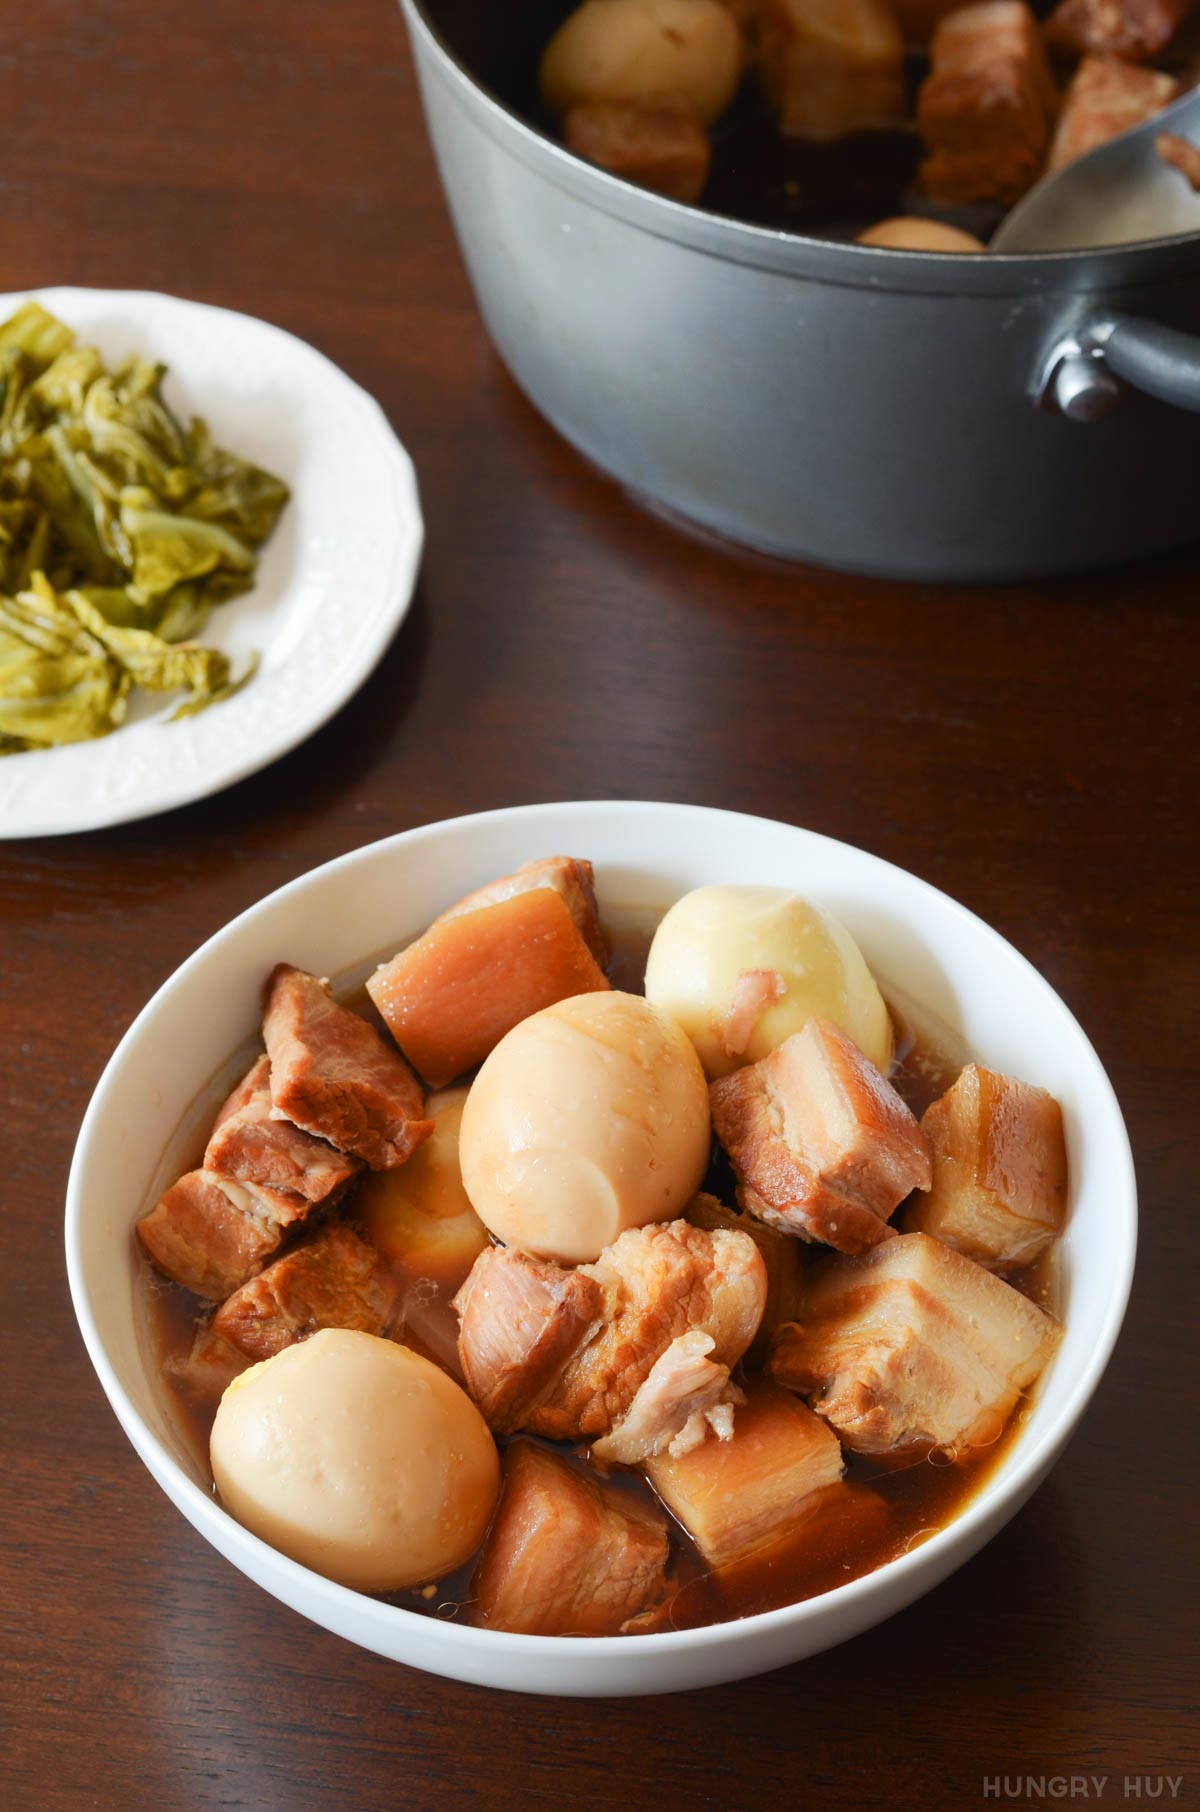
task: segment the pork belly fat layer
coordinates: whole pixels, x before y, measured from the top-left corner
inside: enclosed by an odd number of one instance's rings
[[[400,1165],[433,1130],[433,1123],[422,1117],[422,1089],[406,1063],[362,1017],[335,1002],[325,981],[288,964],[279,964],[268,983],[263,1032],[270,1064],[270,1085],[274,1110],[298,1127],[363,1160],[374,1170]]]
[[[1036,181],[1045,160],[1056,97],[1036,19],[1022,0],[987,0],[952,12],[936,28],[930,50],[930,73],[918,94],[917,121],[928,154],[920,170],[921,185],[930,196],[948,202],[1015,202]]]
[[[348,1328],[378,1335],[384,1333],[396,1309],[395,1285],[376,1251],[348,1228],[334,1223],[272,1264],[226,1300],[213,1319],[211,1330],[253,1361],[262,1360],[322,1328]]]
[[[532,1013],[574,995],[605,989],[610,986],[559,891],[542,884],[469,911],[451,913],[372,975],[366,988],[397,1043],[429,1084],[438,1088],[482,1062],[504,1035]]]
[[[759,1326],[766,1298],[766,1271],[753,1240],[736,1231],[710,1234],[679,1220],[625,1231],[593,1264],[579,1267],[574,1276],[591,1278],[601,1291],[601,1318],[596,1331],[569,1359],[554,1387],[524,1424],[532,1431],[553,1439],[572,1440],[606,1435],[629,1411],[656,1362],[676,1338],[694,1329],[713,1337],[712,1363],[731,1369],[747,1350]]]
[[[360,1161],[274,1114],[270,1083],[270,1059],[261,1056],[231,1093],[218,1114],[205,1154],[204,1168],[220,1176],[257,1185],[293,1191],[307,1203],[322,1203],[336,1196],[359,1171]]]
[[[739,1178],[739,1201],[747,1211],[788,1233],[859,1252],[890,1236],[887,1219],[909,1192],[930,1186],[930,1157],[925,1139],[906,1104],[838,1026],[815,1019],[762,1060],[710,1085],[714,1126]]]
[[[1062,1231],[1066,1209],[1067,1163],[1061,1110],[1055,1098],[1041,1089],[969,1064],[949,1091],[929,1107],[921,1123],[933,1152],[933,1189],[913,1203],[905,1215],[905,1230],[929,1233],[989,1269],[1004,1272],[1032,1262]]]
[[[645,1470],[658,1495],[681,1523],[711,1566],[720,1567],[776,1540],[811,1512],[815,1495],[838,1483],[844,1471],[840,1445],[828,1426],[783,1391],[762,1382],[751,1388],[735,1415],[731,1439],[707,1442],[682,1456],[663,1454],[648,1460]]]
[[[493,1629],[540,1635],[611,1635],[664,1597],[668,1539],[665,1517],[626,1493],[602,1485],[559,1457],[525,1440],[511,1444],[504,1457],[501,1496],[471,1588],[477,1621]]]
[[[491,1428],[499,1433],[519,1429],[556,1384],[569,1358],[595,1326],[603,1310],[601,1287],[589,1276],[525,1256],[512,1249],[488,1246],[480,1253],[453,1303],[460,1320],[458,1353],[467,1388]]]
[[[485,885],[460,899],[432,922],[435,926],[540,887],[549,887],[561,897],[590,951],[602,967],[607,960],[607,943],[599,920],[593,865],[590,861],[562,856],[553,856],[528,862],[512,873]]]
[[[1046,39],[1055,47],[1074,54],[1092,53],[1138,62],[1153,57],[1166,46],[1180,25],[1196,10],[1197,0],[1062,0],[1045,23]]]
[[[260,1208],[251,1192],[202,1170],[194,1170],[181,1177],[136,1225],[137,1237],[150,1260],[166,1277],[208,1300],[220,1302],[259,1271],[281,1244],[283,1230],[279,1220]],[[295,1198],[300,1211],[308,1205]]]
[[[893,12],[882,0],[761,0],[757,17],[757,63],[763,87],[778,116],[780,130],[787,135],[829,142],[857,131],[896,125],[904,118],[903,37]]]
[[[1067,92],[1049,155],[1047,171],[1055,171],[1157,113],[1178,95],[1178,83],[1167,73],[1138,67],[1107,57],[1088,56],[1083,59]]]
[[[827,1185],[859,1198],[884,1216],[913,1189],[929,1187],[931,1155],[914,1117],[897,1092],[843,1031],[830,1021],[814,1020],[775,1053],[780,1105],[794,1138]]]
[[[808,1396],[814,1410],[832,1424],[845,1444],[857,1451],[879,1453],[934,1446],[959,1450],[991,1443],[999,1436],[1018,1398],[1036,1380],[1058,1345],[1062,1330],[1046,1313],[1002,1280],[923,1232],[895,1237],[861,1258],[836,1257],[813,1269],[798,1323],[778,1335],[769,1370],[777,1381]]]
[[[563,141],[573,153],[621,178],[689,205],[699,199],[708,178],[711,161],[710,143],[702,122],[685,107],[591,102],[570,108],[563,121]]]

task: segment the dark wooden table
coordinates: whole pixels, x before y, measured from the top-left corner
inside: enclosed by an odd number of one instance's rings
[[[988,590],[906,588],[774,566],[702,543],[648,516],[563,446],[519,395],[489,349],[469,294],[428,154],[400,17],[391,0],[220,0],[167,7],[144,0],[46,0],[12,12],[0,66],[5,132],[0,171],[0,289],[55,282],[158,288],[254,311],[312,340],[377,395],[418,462],[429,550],[413,614],[364,690],[323,732],[276,767],[196,807],[106,834],[0,847],[4,1184],[1,1223],[0,1806],[22,1812],[81,1807],[366,1812],[375,1808],[973,1808],[993,1776],[1108,1776],[1103,1804],[1126,1803],[1125,1777],[1185,1777],[1173,1804],[1200,1804],[1195,1724],[1197,1080],[1197,560],[1192,557],[1069,583]],[[782,817],[862,845],[925,876],[977,910],[1030,956],[1078,1013],[1110,1069],[1131,1125],[1145,1224],[1133,1306],[1116,1359],[1073,1447],[1030,1507],[954,1580],[884,1627],[812,1662],[728,1689],[642,1702],[542,1701],[460,1687],[365,1655],[285,1611],[225,1565],[184,1523],[134,1458],[89,1369],[67,1299],[60,1224],[68,1157],[89,1093],[116,1040],[150,993],[201,940],[265,892],[350,847],[418,822],[504,803],[583,796],[693,800]]]

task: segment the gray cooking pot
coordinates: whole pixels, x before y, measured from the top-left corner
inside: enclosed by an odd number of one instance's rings
[[[870,573],[922,579],[1014,578],[1091,566],[1164,550],[1200,535],[1200,415],[1161,399],[1172,394],[1195,410],[1200,354],[1177,330],[1200,334],[1200,234],[1111,250],[1008,257],[905,253],[827,242],[725,220],[639,190],[573,157],[495,97],[512,86],[514,56],[535,68],[538,46],[558,16],[465,0],[404,0],[427,121],[463,255],[491,338],[521,387],[567,440],[636,493],[718,533],[770,553]]]

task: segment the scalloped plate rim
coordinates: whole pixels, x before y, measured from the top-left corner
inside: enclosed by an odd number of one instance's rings
[[[283,364],[293,367],[298,389],[322,389],[375,435],[369,454],[375,484],[390,483],[394,502],[391,541],[377,556],[380,579],[377,600],[360,626],[360,645],[326,692],[311,692],[291,719],[262,735],[234,740],[215,768],[186,772],[185,745],[194,746],[196,728],[232,710],[238,699],[168,726],[151,721],[126,725],[100,741],[9,756],[0,761],[0,840],[78,834],[133,822],[207,798],[279,760],[325,725],[348,702],[377,665],[411,607],[424,544],[424,528],[413,461],[375,399],[313,345],[288,330],[245,312],[156,291],[55,285],[0,294],[0,319],[28,298],[37,300],[88,337],[89,322],[72,320],[72,309],[96,314],[107,308],[127,314],[134,338],[145,332],[147,354],[165,358],[169,385],[188,382],[187,320],[250,342],[270,343]],[[100,748],[119,750],[109,763],[127,773],[141,755],[143,768],[159,746],[141,733],[165,728],[177,746],[164,779],[128,786],[114,797],[95,785],[89,797],[87,756]],[[13,764],[56,762],[62,781],[53,789],[64,805],[47,807],[47,787],[40,775],[27,811],[18,796],[4,803],[3,790]],[[297,548],[296,565],[275,605],[278,616],[307,582],[302,548]],[[265,667],[239,697],[252,706],[287,668],[269,669]],[[226,622],[257,595],[253,592],[218,611],[213,623]],[[219,414],[213,427],[217,437],[239,446],[239,429],[226,429]],[[280,471],[295,491],[299,471]],[[297,467],[305,443],[296,442]],[[300,507],[295,497],[287,509],[295,514]],[[372,543],[378,536],[377,524],[370,525]]]

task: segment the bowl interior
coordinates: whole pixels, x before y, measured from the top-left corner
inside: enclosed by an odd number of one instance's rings
[[[594,859],[602,907],[664,907],[694,885],[735,880],[792,886],[839,914],[853,931],[887,994],[921,1003],[983,1061],[1051,1089],[1063,1105],[1070,1163],[1070,1217],[1061,1248],[1063,1346],[1029,1409],[1027,1425],[959,1522],[1032,1479],[1095,1387],[1120,1323],[1131,1272],[1135,1232],[1133,1177],[1123,1122],[1103,1069],[1075,1020],[1043,979],[995,933],[935,889],[865,853],[801,830],[763,820],[681,806],[598,802],[590,804],[520,808],[424,828],[354,852],[273,894],[216,935],[167,982],[131,1027],[100,1082],[81,1131],[69,1187],[67,1241],[73,1293],[93,1361],[128,1433],[163,1485],[196,1521],[189,1494],[208,1487],[166,1405],[138,1315],[133,1221],[190,1155],[216,1095],[257,1033],[257,1004],[265,974],[282,959],[333,977],[361,970],[365,958],[395,946],[463,892],[536,856],[564,852]],[[808,1616],[850,1588],[745,1623]],[[442,1637],[502,1642],[494,1633],[442,1628]],[[211,1505],[210,1510],[244,1547],[261,1548]],[[386,1618],[426,1621],[381,1604]],[[923,1555],[948,1538],[945,1530],[922,1546]],[[712,1638],[742,1626],[714,1626]]]

